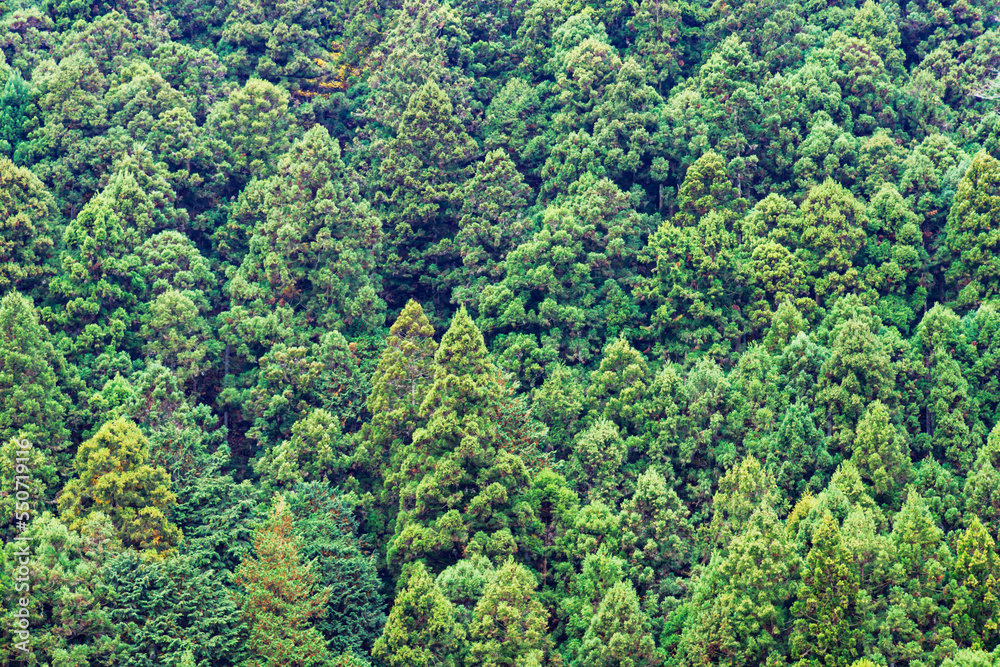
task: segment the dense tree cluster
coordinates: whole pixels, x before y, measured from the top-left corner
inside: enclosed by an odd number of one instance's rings
[[[0,0],[0,665],[411,667],[988,667],[1000,664],[1000,5],[993,0],[676,0],[131,1],[122,3]],[[14,646],[16,550],[26,543],[32,554],[28,653]],[[31,521],[18,521],[15,484],[30,491]]]

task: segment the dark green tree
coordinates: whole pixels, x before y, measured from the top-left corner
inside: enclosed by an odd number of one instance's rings
[[[959,184],[945,229],[945,244],[951,261],[946,274],[950,288],[957,292],[958,304],[963,307],[974,307],[997,294],[1000,284],[997,280],[1000,270],[997,265],[1000,248],[996,242],[997,230],[1000,226],[996,213],[1000,205],[1000,161],[984,151],[977,154]]]
[[[411,95],[400,120],[395,136],[386,146],[386,155],[379,168],[381,187],[375,200],[386,223],[388,251],[383,263],[391,304],[401,303],[404,297],[425,293],[442,305],[447,302],[448,293],[442,294],[441,276],[447,274],[459,261],[450,239],[457,233],[464,191],[462,187],[472,173],[471,164],[478,152],[478,147],[457,117],[447,93],[433,80],[429,80]]]
[[[359,533],[352,509],[341,493],[322,482],[311,482],[297,485],[288,496],[289,509],[294,519],[294,533],[302,539],[300,554],[303,561],[311,563],[319,584],[329,592],[326,613],[315,624],[325,638],[331,655],[352,652],[362,654],[370,650],[385,624],[384,601],[375,560],[365,536]]]
[[[184,655],[189,655],[194,665],[204,667],[214,664],[237,665],[243,659],[247,627],[242,623],[231,592],[216,572],[199,568],[191,556],[181,556],[154,563],[144,563],[139,554],[129,550],[108,561],[100,572],[104,587],[104,602],[120,643],[118,660],[127,660],[130,664],[146,666],[174,662],[183,664]]]

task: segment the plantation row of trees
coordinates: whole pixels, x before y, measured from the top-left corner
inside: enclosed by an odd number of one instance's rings
[[[884,2],[592,0],[280,2],[265,0],[76,2],[0,0],[0,650],[0,663],[53,666],[692,667],[987,667],[1000,664],[1000,122],[995,90],[1000,60],[1000,7],[990,0]],[[30,653],[15,648],[17,536],[31,545]],[[16,522],[18,464],[30,470],[31,522]]]

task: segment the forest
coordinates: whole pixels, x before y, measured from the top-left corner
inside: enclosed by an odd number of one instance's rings
[[[102,667],[1000,667],[1000,0],[415,0],[0,0],[0,666]]]

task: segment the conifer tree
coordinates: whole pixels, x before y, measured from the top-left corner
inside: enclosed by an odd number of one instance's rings
[[[745,458],[739,465],[729,470],[720,481],[712,503],[712,519],[709,528],[711,539],[719,553],[725,553],[729,544],[734,537],[743,534],[754,512],[760,507],[769,507],[780,510],[781,502],[773,476],[762,470],[760,463],[753,456]]]
[[[437,347],[433,337],[434,331],[418,302],[410,300],[391,328],[372,380],[372,390],[367,399],[366,406],[373,419],[363,428],[361,446],[367,460],[365,464],[375,471],[379,471],[384,480],[383,500],[392,515],[398,508],[398,486],[401,482],[402,461],[408,453],[413,432],[423,421],[420,416],[420,408],[434,374],[434,357]]]
[[[567,196],[547,206],[542,216],[542,227],[532,238],[510,252],[506,260],[506,276],[502,282],[483,291],[479,306],[480,322],[504,366],[532,385],[540,380],[544,366],[557,360],[586,362],[600,352],[609,339],[623,334],[626,338],[637,337],[641,314],[632,291],[642,270],[639,254],[645,219],[636,214],[627,195],[609,180],[584,176],[571,185]]]
[[[176,502],[176,496],[170,489],[170,476],[163,468],[149,464],[149,442],[134,422],[119,418],[105,423],[95,435],[78,447],[74,464],[76,475],[63,489],[58,500],[63,521],[76,530],[82,530],[89,516],[97,511],[105,513],[125,545],[161,554],[170,553],[182,538],[181,531],[169,519],[169,512]]]
[[[848,555],[843,545],[839,525],[828,511],[823,514],[820,524],[813,537],[813,545],[806,558],[802,579],[792,611],[795,621],[790,640],[790,656],[804,665],[812,664],[845,667],[861,654],[863,633],[859,625],[864,610],[857,575],[849,566]]]
[[[980,449],[975,462],[966,480],[962,494],[967,514],[975,515],[994,531],[1000,528],[1000,423],[992,429],[986,442]]]
[[[928,421],[932,429],[930,443],[938,457],[948,460],[959,470],[968,470],[973,463],[977,444],[972,427],[974,410],[969,385],[963,376],[961,368],[952,356],[943,348],[939,348],[932,354],[930,373],[930,386],[927,398]]]
[[[655,466],[651,466],[637,479],[635,491],[622,505],[621,519],[622,535],[622,554],[627,557],[630,577],[640,594],[651,590],[672,595],[680,588],[682,574],[695,556],[695,536],[688,509]]]
[[[854,256],[861,249],[865,236],[865,208],[850,192],[831,180],[827,181],[811,189],[801,206],[804,225],[801,238],[803,254],[815,298],[818,304],[823,305],[836,295],[847,293],[856,289],[860,274],[854,263]]]
[[[371,54],[371,74],[367,84],[372,91],[367,108],[359,113],[367,120],[380,125],[389,136],[400,127],[400,121],[414,95],[431,81],[448,91],[458,120],[463,124],[472,121],[477,107],[470,93],[475,84],[467,73],[471,54],[468,48],[469,35],[462,26],[463,14],[450,4],[432,0],[403,0],[388,31]]]
[[[118,642],[115,619],[103,593],[106,589],[102,574],[102,567],[124,549],[107,517],[98,512],[91,516],[80,533],[69,528],[48,512],[44,511],[33,518],[20,536],[26,538],[27,542],[9,541],[4,546],[9,574],[20,558],[14,551],[28,544],[31,554],[30,593],[27,597],[31,638],[29,659],[44,664],[61,660],[84,664],[115,661],[121,646]],[[0,619],[5,624],[1,634],[5,658],[11,658],[19,653],[13,648],[16,607],[6,607]]]
[[[526,240],[534,224],[524,211],[533,194],[505,150],[495,150],[488,153],[482,162],[477,164],[475,174],[466,182],[455,241],[456,248],[461,257],[462,265],[451,280],[455,284],[452,301],[470,308],[478,306],[479,295],[486,286],[500,282],[503,276],[503,262],[508,252]]]
[[[51,273],[51,268],[46,263],[53,249],[56,218],[56,207],[53,199],[39,179],[27,169],[17,166],[5,157],[0,156],[0,290],[18,289],[25,292],[35,286],[41,277]]]
[[[306,325],[345,331],[362,331],[383,325],[383,304],[378,295],[381,287],[373,272],[382,237],[381,223],[346,176],[338,145],[323,127],[317,125],[309,131],[278,161],[275,177],[262,185],[264,204],[258,218],[245,223],[254,225],[247,254],[228,286],[234,305],[245,305],[251,314],[264,315],[275,305],[289,305]]]
[[[140,667],[152,667],[157,664],[177,661],[183,665],[186,656],[190,657],[190,666],[210,664],[214,661],[224,664],[236,664],[243,658],[246,627],[239,618],[239,611],[220,573],[198,567],[195,557],[185,555],[167,559],[161,562],[145,563],[137,552],[128,550],[107,562],[101,572],[105,588],[103,601],[115,624],[118,659]]]
[[[961,645],[986,650],[994,649],[1000,640],[1000,559],[996,552],[994,540],[977,517],[973,517],[967,528],[958,539],[953,574],[956,587],[955,604],[951,611],[951,623],[956,641]]]
[[[412,444],[398,469],[403,475],[395,537],[389,548],[390,563],[399,563],[432,556],[437,564],[450,565],[472,537],[481,548],[496,551],[487,555],[510,555],[514,548],[510,529],[517,516],[512,510],[517,506],[528,485],[527,471],[521,457],[504,450],[491,422],[502,389],[495,379],[496,371],[488,357],[481,333],[463,308],[455,316],[436,353],[434,379],[421,404],[420,413],[427,421],[425,426],[414,431]]]
[[[313,482],[298,484],[288,496],[289,508],[295,520],[294,533],[302,538],[300,553],[303,561],[310,563],[319,583],[329,594],[325,613],[315,624],[325,638],[331,655],[352,651],[360,653],[368,651],[381,632],[385,619],[382,585],[377,572],[375,557],[371,552],[368,538],[359,531],[350,506],[341,492],[325,482]]]
[[[898,493],[906,482],[910,467],[909,448],[904,438],[890,421],[889,411],[881,401],[876,400],[866,410],[858,424],[854,444],[854,461],[863,479],[871,484],[877,496],[890,497]]]
[[[69,411],[69,400],[60,384],[58,374],[65,362],[53,346],[49,332],[39,321],[37,312],[30,301],[14,290],[0,300],[0,439],[5,441],[16,435],[27,437],[33,445],[52,456],[66,448],[70,434],[66,427],[66,418]],[[69,462],[58,460],[59,466],[68,467]]]
[[[3,87],[0,91],[0,154],[20,163],[23,152],[20,148],[30,127],[35,123],[33,103],[35,95],[31,87],[24,79],[19,69],[8,70]]]
[[[388,280],[387,288],[392,296],[391,303],[401,303],[405,296],[428,294],[439,303],[446,302],[448,294],[441,294],[441,277],[459,262],[456,254],[449,243],[438,245],[455,235],[462,204],[462,186],[471,174],[471,164],[479,149],[456,116],[448,94],[433,80],[428,80],[410,97],[393,139],[389,141],[384,161],[379,165],[382,187],[375,200],[384,217],[388,234],[388,251],[383,264]]]
[[[244,590],[238,598],[243,618],[249,627],[248,649],[251,667],[276,667],[280,665],[299,667],[320,667],[327,664],[329,659],[325,640],[313,623],[324,615],[329,591],[320,587],[310,564],[303,564],[301,555],[302,539],[295,534],[293,517],[283,497],[278,495],[266,522],[257,530],[254,539],[254,554],[244,559],[236,570],[234,582]]]
[[[831,446],[848,454],[852,451],[855,429],[867,405],[877,399],[890,407],[896,403],[895,383],[897,370],[890,357],[890,352],[875,328],[875,322],[861,317],[853,317],[832,331],[829,356],[824,362],[818,384],[818,402],[827,407],[826,430]]]
[[[252,78],[228,97],[215,103],[208,114],[205,125],[212,147],[222,159],[218,165],[219,170],[226,174],[227,187],[221,189],[218,193],[228,195],[239,191],[252,177],[263,178],[272,175],[276,157],[285,153],[289,145],[289,95],[284,89],[257,78]]]
[[[692,617],[683,630],[679,653],[686,656],[687,664],[701,664],[711,658],[726,666],[761,664],[787,652],[785,628],[789,624],[787,603],[795,593],[798,570],[802,564],[786,528],[770,508],[761,505],[747,522],[743,533],[733,538],[725,555],[716,551],[707,570],[696,584],[692,596]]]
[[[623,472],[622,468],[628,453],[628,447],[617,426],[609,420],[602,418],[596,421],[588,428],[576,436],[566,472],[568,481],[574,484],[578,493],[587,500],[615,503],[622,497],[621,484]]]
[[[889,586],[888,603],[878,643],[880,652],[892,660],[939,660],[956,648],[950,633],[934,631],[947,622],[948,616],[943,584],[953,566],[953,558],[944,538],[943,532],[936,524],[926,505],[912,487],[901,510],[894,519],[890,540],[892,562],[888,574]]]
[[[627,582],[618,582],[606,593],[583,638],[579,660],[573,665],[591,665],[595,667],[655,667],[661,664],[661,658],[648,627],[649,619],[640,607],[638,598],[631,584]]]
[[[946,274],[950,286],[956,291],[959,305],[967,308],[976,306],[1000,292],[1000,283],[997,279],[1000,250],[997,239],[1000,222],[996,217],[1000,199],[1000,161],[982,150],[974,158],[958,187],[946,226],[945,244],[952,260]]]
[[[645,357],[631,346],[624,338],[618,338],[606,347],[598,369],[591,373],[588,395],[593,405],[593,411],[612,421],[627,435],[637,434],[645,422],[645,416],[642,411],[647,397],[648,385],[652,378]]]
[[[456,667],[461,664],[460,659],[465,649],[466,632],[455,620],[453,605],[444,596],[436,586],[423,564],[418,562],[412,566],[406,585],[396,597],[382,634],[375,643],[372,652],[373,656],[384,661],[391,667]]]
[[[534,576],[528,569],[512,560],[508,560],[497,569],[476,605],[469,630],[469,653],[465,660],[465,666],[500,667],[517,667],[528,664],[544,664],[546,655],[551,649],[551,641],[547,634],[547,614],[535,594],[536,582]]]
[[[559,600],[558,613],[560,620],[560,634],[566,637],[559,648],[565,662],[571,663],[579,657],[582,639],[605,596],[613,586],[624,580],[624,560],[609,553],[608,545],[602,544],[596,551],[585,554],[579,567],[579,572],[573,571],[567,583],[565,595]]]

